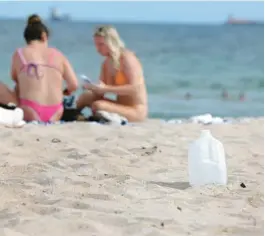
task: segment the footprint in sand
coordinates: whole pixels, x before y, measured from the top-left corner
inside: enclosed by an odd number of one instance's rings
[[[59,151],[66,153],[70,153],[67,156],[67,158],[78,160],[78,159],[82,159],[88,156],[86,155],[88,154],[83,154],[79,153],[79,151],[77,149],[73,148],[70,148],[66,149],[62,149]]]
[[[40,176],[36,176],[34,180],[33,181],[33,182],[42,186],[50,186],[54,184],[54,179],[49,177],[45,175],[38,175]]]
[[[82,197],[95,199],[98,200],[102,200],[106,201],[111,200],[110,196],[106,194],[94,194],[84,193],[83,192]]]
[[[81,202],[79,202],[75,201],[77,202],[73,202],[71,203],[70,201],[70,205],[75,209],[83,210],[87,209],[91,209],[91,206],[88,204]]]
[[[15,147],[19,147],[24,146],[24,142],[20,140],[14,140],[13,143]]]
[[[47,197],[35,197],[33,201],[35,203],[33,204],[38,204],[51,206],[61,201],[63,199],[47,199]]]
[[[69,152],[71,153],[67,155],[67,158],[72,159],[79,160],[77,159],[82,159],[88,156],[87,154],[83,154],[79,153],[79,151],[77,149],[73,148],[70,148],[66,149],[62,149],[59,151],[69,153]]]
[[[35,204],[34,207],[30,208],[32,212],[36,213],[40,215],[49,215],[60,212],[61,211],[60,209],[56,207],[44,206],[40,206]]]
[[[75,170],[83,170],[88,171],[93,169],[94,167],[94,165],[92,163],[88,164],[75,163],[69,166],[71,167],[71,168]]]
[[[100,138],[96,138],[96,142],[107,142],[109,139],[105,137],[98,137]]]
[[[12,218],[17,215],[15,214],[17,213],[13,213],[9,212],[10,211],[6,208],[2,210],[0,210],[0,220],[11,218]]]
[[[114,174],[108,174],[106,173],[102,175],[98,175],[96,179],[98,180],[102,180],[115,178],[118,176]]]
[[[13,227],[19,223],[19,218],[15,217],[18,215],[15,213],[10,213],[8,209],[4,209],[0,211],[0,225],[1,229],[3,227]]]
[[[108,157],[109,155],[109,153],[101,149],[94,149],[90,150],[91,155],[92,154],[96,154],[97,156],[104,157]]]
[[[146,148],[146,147],[137,148],[133,148],[129,150],[129,151],[133,153],[137,156],[149,156],[155,154],[157,152],[161,152],[160,149],[159,151],[157,146],[153,146],[153,147]]]
[[[77,185],[79,185],[85,188],[87,188],[91,187],[91,184],[87,182],[83,181],[72,181],[72,184],[76,186]]]
[[[60,165],[60,161],[54,160],[49,162],[48,161],[47,165],[52,167],[56,169],[64,170],[67,168],[61,164]]]
[[[64,152],[73,152],[78,150],[75,148],[64,148],[66,149],[62,149],[59,151]]]

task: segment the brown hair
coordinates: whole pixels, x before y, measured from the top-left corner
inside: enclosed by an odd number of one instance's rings
[[[46,33],[47,37],[49,37],[49,31],[47,27],[43,24],[41,18],[36,14],[32,14],[34,15],[30,15],[27,20],[27,25],[24,31],[24,37],[27,43],[29,43],[34,40],[41,40],[42,38],[42,34],[45,33]]]
[[[35,23],[42,23],[42,21],[40,17],[36,14],[32,14],[34,15],[30,15],[28,18],[27,23],[29,25]]]

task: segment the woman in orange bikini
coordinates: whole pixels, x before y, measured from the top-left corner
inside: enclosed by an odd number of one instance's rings
[[[97,52],[106,58],[102,65],[99,85],[86,83],[83,87],[87,90],[81,95],[77,101],[77,108],[82,109],[85,107],[91,107],[93,113],[100,111],[104,111],[118,114],[133,122],[142,121],[146,118],[148,113],[147,94],[143,73],[142,67],[136,56],[132,52],[125,48],[124,44],[120,38],[117,31],[112,26],[104,26],[97,28],[94,34],[94,40]],[[111,93],[116,94],[117,98],[116,100],[111,100],[104,97],[105,93]]]
[[[77,79],[73,70],[68,60],[57,49],[48,47],[48,42],[49,32],[46,26],[41,21],[38,15],[31,15],[28,19],[28,24],[24,31],[24,35],[27,45],[26,47],[17,49],[13,55],[11,72],[12,78],[16,85],[15,91],[9,90],[5,85],[0,83],[0,102],[5,104],[11,102],[16,104],[24,110],[24,118],[26,121],[30,121],[34,120],[46,122],[60,120],[63,113],[63,107],[62,103],[63,97],[63,81],[66,81],[68,95],[75,91],[78,87]]]

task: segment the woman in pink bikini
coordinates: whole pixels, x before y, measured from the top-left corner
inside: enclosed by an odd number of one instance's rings
[[[12,61],[11,72],[12,79],[16,84],[15,91],[9,90],[5,85],[0,83],[0,103],[6,104],[11,102],[16,104],[24,110],[24,119],[27,121],[31,121],[35,120],[45,122],[51,122],[59,120],[62,116],[63,112],[63,107],[62,103],[63,99],[63,81],[65,81],[67,88],[67,96],[78,89],[78,81],[71,65],[64,55],[56,49],[48,47],[48,42],[49,32],[46,26],[41,21],[40,17],[37,15],[31,15],[28,19],[28,24],[24,31],[24,35],[27,45],[26,47],[17,49],[13,55]]]

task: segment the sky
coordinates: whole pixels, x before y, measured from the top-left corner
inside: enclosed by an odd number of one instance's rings
[[[87,1],[88,2],[80,1],[81,2],[73,1],[58,1],[54,2],[44,1],[0,1],[0,18],[26,18],[29,14],[36,13],[46,19],[49,15],[49,11],[50,7],[56,7],[64,14],[70,14],[72,18],[77,20],[100,21],[118,21],[122,22],[127,21],[132,22],[136,21],[147,22],[166,22],[189,23],[216,23],[225,21],[228,15],[231,14],[235,17],[253,20],[263,21],[264,17],[264,5],[263,1],[207,1],[194,1],[172,2],[132,1],[118,1],[114,2],[108,1],[104,2],[100,1],[95,2]]]

